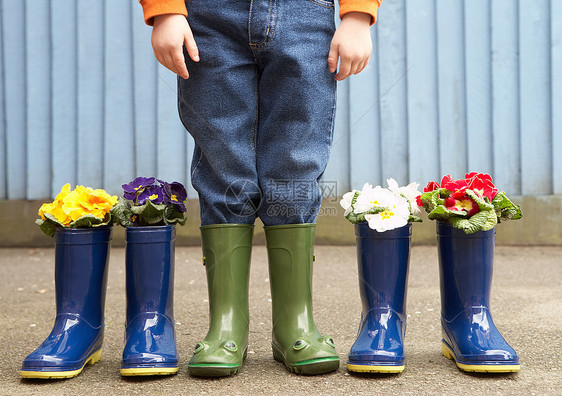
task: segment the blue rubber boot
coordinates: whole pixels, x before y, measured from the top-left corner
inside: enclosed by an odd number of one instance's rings
[[[493,267],[495,236],[495,229],[468,234],[442,222],[437,222],[438,245],[440,274],[442,327],[442,352],[445,357],[453,359],[461,370],[473,372],[514,372],[520,369],[519,359],[515,351],[505,340],[494,325],[490,310],[490,295]]]
[[[123,359],[120,372],[124,376],[168,375],[177,373],[179,366],[175,340],[175,325],[173,311],[174,265],[175,247],[175,225],[168,226],[128,227],[126,231],[126,285],[127,307],[125,337],[126,343],[123,353]]]
[[[107,276],[107,268],[112,230],[111,226],[97,228],[71,229],[59,229],[55,234],[55,267],[56,317],[52,331],[46,340],[24,360],[19,374],[24,378],[57,379],[74,377],[81,373],[86,363],[93,364],[100,360],[104,329],[104,311]]]
[[[406,327],[406,296],[410,250],[411,224],[397,229],[380,233],[369,228],[368,223],[360,223],[355,225],[357,249],[359,284],[362,306],[361,319],[357,338],[349,353],[347,365],[348,370],[354,372],[381,373],[398,373],[403,371],[405,366],[404,338]]]

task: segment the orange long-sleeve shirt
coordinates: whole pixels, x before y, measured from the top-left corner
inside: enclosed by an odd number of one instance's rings
[[[147,24],[152,26],[154,17],[159,15],[168,14],[178,14],[187,16],[187,11],[185,5],[184,0],[139,0],[143,8],[145,21]],[[340,6],[340,17],[350,12],[361,12],[369,14],[372,17],[371,24],[375,23],[378,9],[382,2],[382,0],[339,0]]]

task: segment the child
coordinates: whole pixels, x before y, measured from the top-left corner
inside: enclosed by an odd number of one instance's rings
[[[273,315],[273,356],[292,372],[300,374],[323,374],[339,368],[339,359],[331,337],[320,335],[312,318],[311,289],[315,221],[321,203],[318,182],[326,167],[332,140],[336,99],[336,83],[365,69],[371,52],[370,26],[375,22],[380,0],[340,0],[341,25],[335,30],[333,0],[186,0],[141,0],[147,25],[153,25],[152,42],[155,54],[160,63],[178,75],[178,103],[181,120],[196,142],[191,171],[193,184],[200,198],[202,247],[207,274],[210,310],[210,329],[205,339],[198,343],[188,366],[190,374],[198,376],[227,376],[238,372],[246,355],[249,323],[248,292],[250,257],[254,222],[257,216],[264,222],[268,253]]]

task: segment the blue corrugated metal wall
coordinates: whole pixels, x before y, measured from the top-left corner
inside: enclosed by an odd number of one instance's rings
[[[558,0],[385,0],[372,35],[375,50],[367,70],[339,85],[339,108],[332,155],[324,180],[337,181],[340,194],[351,188],[360,188],[365,181],[377,184],[392,176],[402,183],[436,179],[446,172],[459,177],[469,170],[489,172],[506,192],[517,195],[562,194],[562,129],[562,2]],[[138,175],[152,175],[189,184],[189,165],[193,144],[177,118],[174,76],[155,62],[150,45],[150,29],[143,24],[140,6],[133,0],[78,1],[70,0],[0,0],[0,199],[39,199],[54,195],[65,182],[101,187],[118,194],[120,185]]]

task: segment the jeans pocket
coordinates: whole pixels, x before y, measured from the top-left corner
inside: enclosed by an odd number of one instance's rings
[[[334,1],[332,0],[306,0],[323,7],[330,8],[334,8]],[[187,0],[189,1],[191,0]]]

